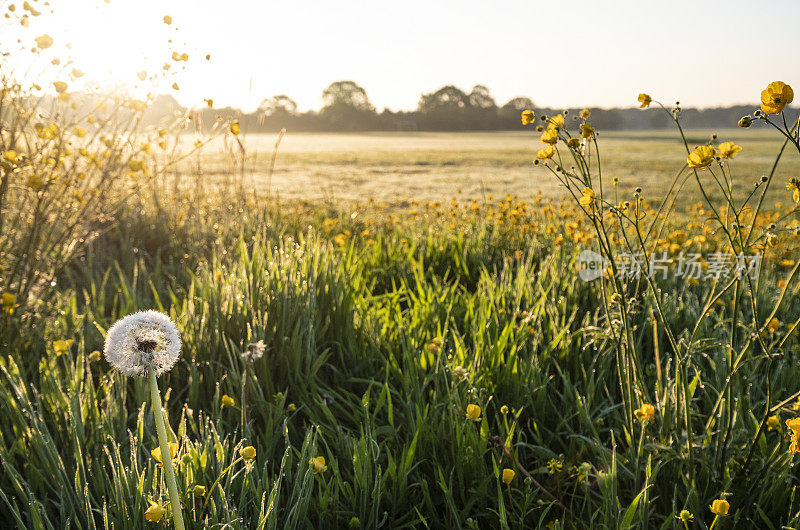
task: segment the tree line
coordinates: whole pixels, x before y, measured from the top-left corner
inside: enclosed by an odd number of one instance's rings
[[[499,106],[486,86],[476,84],[469,93],[451,84],[421,96],[417,108],[412,111],[393,111],[385,108],[380,112],[372,105],[364,88],[352,81],[336,81],[323,90],[323,107],[316,111],[299,112],[295,101],[285,94],[264,99],[255,112],[245,114],[233,107],[199,109],[201,121],[207,128],[219,117],[238,120],[243,132],[276,132],[283,128],[295,132],[417,131],[474,131],[517,130],[521,127],[520,114],[525,109],[536,110],[537,114],[555,114],[567,110],[575,116],[581,109],[556,109],[539,107],[528,97],[518,96]],[[673,126],[670,117],[660,108],[634,108],[591,109],[591,123],[600,130],[650,130],[667,129]],[[688,129],[733,127],[741,117],[754,111],[755,104],[701,109],[682,109],[682,126]],[[155,100],[147,117],[151,124],[176,111],[185,112],[171,96],[160,96]]]

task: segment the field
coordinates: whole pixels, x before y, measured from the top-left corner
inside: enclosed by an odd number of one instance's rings
[[[55,129],[19,127],[30,140],[25,152],[4,136],[4,227],[0,248],[0,526],[11,528],[172,528],[181,513],[187,528],[791,528],[800,525],[796,452],[800,451],[800,399],[797,212],[789,178],[798,175],[800,147],[794,139],[774,173],[770,173],[783,138],[768,130],[722,130],[714,148],[732,138],[743,151],[687,169],[686,150],[708,141],[710,133],[691,131],[686,145],[672,132],[603,132],[576,148],[559,128],[559,155],[575,157],[575,176],[565,176],[548,157],[534,132],[435,134],[285,135],[270,177],[273,136],[241,136],[233,126],[172,166],[152,152],[162,134],[118,142],[98,134],[64,152],[57,141],[73,124]],[[127,376],[109,361],[109,329],[120,317],[151,308],[172,318],[182,343],[178,363],[157,378]],[[620,274],[618,257],[635,253],[673,258],[669,276]],[[708,273],[714,256],[763,255],[760,270],[714,277]],[[581,280],[579,254],[589,248],[608,259],[595,282]],[[167,350],[160,335],[127,351],[143,363]],[[689,253],[703,255],[695,276],[679,275],[673,267]],[[678,171],[688,183],[678,196],[667,194]],[[600,148],[604,183],[601,188],[593,152]],[[185,134],[175,143],[189,150],[196,139]],[[556,180],[572,178],[569,196]],[[165,414],[151,404],[160,393]],[[178,489],[169,493],[173,466]]]
[[[490,194],[500,198],[508,194],[530,200],[540,191],[547,197],[561,196],[562,192],[545,168],[532,166],[539,135],[529,130],[514,132],[317,134],[308,133],[286,134],[280,144],[271,183],[273,193],[284,199],[298,198],[365,201],[370,198],[384,202],[483,199]],[[645,196],[657,198],[663,195],[669,183],[684,162],[685,150],[679,136],[672,131],[602,131],[598,139],[607,180],[615,176],[620,179],[620,193],[631,193],[636,186],[643,186]],[[715,132],[722,141],[735,140],[744,150],[735,169],[737,191],[749,190],[753,182],[768,170],[779,148],[774,131],[756,130],[688,131],[689,145],[705,144]],[[247,156],[246,167],[255,177],[260,190],[266,194],[268,169],[277,135],[248,135],[244,140]],[[229,174],[230,157],[223,141],[219,140],[204,148],[202,165],[206,175],[223,179]],[[787,156],[778,168],[777,174],[782,182],[800,172],[800,162]],[[191,134],[185,142],[195,141]]]

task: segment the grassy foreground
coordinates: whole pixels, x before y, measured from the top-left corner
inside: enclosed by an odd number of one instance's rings
[[[676,515],[688,508],[699,529],[711,524],[710,502],[725,492],[733,508],[716,528],[776,528],[800,524],[797,479],[782,423],[761,433],[758,422],[769,392],[777,395],[774,413],[791,418],[798,390],[797,342],[791,335],[771,370],[756,356],[739,368],[732,386],[734,422],[727,442],[702,426],[727,383],[726,351],[716,346],[729,333],[730,315],[722,306],[699,330],[700,347],[687,366],[673,357],[646,298],[628,308],[647,383],[661,404],[657,420],[630,428],[620,398],[613,337],[596,284],[582,282],[575,271],[575,254],[592,239],[576,208],[565,203],[526,204],[510,199],[475,205],[429,204],[402,216],[371,207],[331,210],[319,204],[296,203],[260,208],[217,198],[217,208],[185,209],[184,202],[132,203],[115,225],[64,273],[49,307],[1,317],[0,403],[0,520],[19,528],[145,528],[147,507],[167,500],[161,470],[151,451],[158,447],[145,379],[121,377],[100,355],[105,330],[118,318],[142,308],[163,309],[177,322],[184,344],[179,364],[160,380],[172,438],[177,442],[176,467],[188,528],[538,528],[680,528]],[[670,279],[664,286],[669,324],[677,329],[693,327],[706,303],[707,285]],[[695,432],[692,440],[667,405],[687,373],[691,380],[688,413]],[[759,295],[771,302],[781,294],[775,283],[792,269],[773,265],[765,274]],[[257,339],[267,343],[266,355],[248,366],[240,352]],[[794,283],[781,315],[800,315]],[[689,228],[700,226],[705,213],[698,207],[682,219]],[[256,459],[244,463],[238,452],[246,444],[256,447]],[[743,479],[731,480],[744,467],[752,436],[758,436]],[[688,245],[678,230],[670,239]],[[711,236],[699,247],[714,248]]]

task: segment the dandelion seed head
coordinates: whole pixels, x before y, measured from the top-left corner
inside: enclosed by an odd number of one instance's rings
[[[118,321],[108,330],[104,350],[105,357],[114,368],[129,376],[145,376],[148,369],[153,369],[157,376],[170,370],[179,357],[181,344],[177,329],[169,317],[157,311],[149,310],[129,315]]]
[[[262,339],[256,342],[248,344],[246,350],[241,354],[243,359],[247,362],[251,362],[255,361],[259,359],[263,356],[266,346]]]

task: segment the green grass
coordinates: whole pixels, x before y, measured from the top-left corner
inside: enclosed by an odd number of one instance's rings
[[[628,430],[617,381],[614,341],[609,334],[598,290],[569,272],[576,248],[552,246],[551,236],[527,237],[483,222],[450,230],[425,223],[373,224],[370,243],[358,236],[339,248],[319,227],[325,214],[355,234],[370,224],[344,210],[307,212],[284,207],[257,212],[236,211],[210,221],[228,223],[216,233],[213,256],[180,232],[166,240],[138,225],[169,221],[138,210],[95,245],[95,254],[65,277],[52,310],[40,318],[19,313],[2,321],[4,354],[0,364],[0,520],[24,528],[142,528],[149,498],[166,500],[166,489],[150,450],[157,446],[145,381],[126,378],[88,354],[102,348],[103,331],[124,314],[151,307],[168,312],[178,324],[184,344],[180,363],[160,380],[173,437],[180,442],[178,482],[183,493],[204,484],[208,500],[186,493],[184,511],[188,527],[275,528],[389,527],[394,528],[536,528],[553,521],[568,528],[678,528],[674,515],[685,507],[695,514],[697,528],[712,521],[707,505],[728,486],[732,511],[716,528],[765,527],[798,524],[797,481],[782,432],[768,431],[759,438],[746,480],[732,484],[766,398],[766,361],[754,356],[735,382],[735,420],[727,456],[720,458],[718,432],[701,428],[723,385],[724,350],[719,349],[730,314],[719,310],[701,329],[701,346],[685,368],[691,378],[695,460],[689,461],[679,420],[664,409],[641,433]],[[658,380],[650,308],[645,304],[629,312],[650,389],[659,382],[676,392],[676,367],[659,332],[662,379]],[[666,303],[670,326],[688,329],[698,318],[705,287],[671,283]],[[779,401],[797,393],[797,343],[791,338],[775,368],[772,385]],[[246,398],[246,422],[242,416],[244,365],[239,355],[248,342],[260,339],[269,345],[266,355],[254,364]],[[141,251],[106,269],[92,264],[103,250],[133,245]],[[253,466],[235,463],[240,446],[253,444],[258,451]],[[69,354],[56,357],[49,343],[58,337],[77,340]],[[546,492],[527,480],[502,449],[503,443]],[[465,407],[474,402],[484,409],[479,423],[466,419]],[[507,487],[497,477],[503,468],[517,468],[515,480]],[[322,455],[328,470],[315,475],[307,460]],[[785,304],[786,320],[800,312],[794,297]],[[562,470],[551,475],[546,465],[553,459],[563,462]],[[235,397],[235,407],[220,407],[223,394]],[[761,294],[766,302],[775,298],[776,291],[768,286]],[[461,381],[452,372],[459,365],[470,374]],[[437,336],[443,341],[440,352],[427,349]],[[783,404],[784,418],[792,414],[790,401]],[[192,224],[193,235],[207,228]]]

